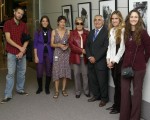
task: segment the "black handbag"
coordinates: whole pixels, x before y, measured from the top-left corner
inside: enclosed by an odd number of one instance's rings
[[[32,56],[32,50],[33,46],[31,40],[31,36],[29,34],[23,33],[22,36],[21,43],[24,44],[24,42],[29,41],[28,45],[26,49],[26,59],[30,62],[34,61],[32,59],[33,54]]]
[[[132,68],[133,67],[125,67],[127,68],[123,68],[122,71],[122,76],[125,78],[130,78],[134,77],[134,72]]]
[[[128,79],[129,78],[135,77],[134,76],[134,71],[132,67],[135,60],[136,55],[138,47],[139,46],[137,46],[134,57],[134,59],[133,59],[131,67],[127,67],[122,69],[121,74],[123,77]]]

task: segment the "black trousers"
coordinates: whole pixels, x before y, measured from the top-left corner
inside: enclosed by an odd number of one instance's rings
[[[121,70],[122,62],[121,60],[118,64],[116,63],[115,62],[113,69],[112,67],[111,72],[114,84],[115,88],[114,99],[114,103],[113,107],[114,107],[119,111],[120,111],[121,97]]]
[[[96,69],[94,65],[93,64],[93,69],[89,68],[88,69],[88,74],[89,84],[90,90],[96,99],[100,99],[106,102],[108,102],[108,69],[104,70],[100,70]]]

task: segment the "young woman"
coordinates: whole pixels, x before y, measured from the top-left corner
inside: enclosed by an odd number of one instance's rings
[[[67,92],[66,91],[66,86],[67,78],[71,79],[71,71],[69,63],[69,55],[70,53],[68,47],[68,40],[70,32],[65,28],[66,20],[67,19],[63,16],[59,16],[57,20],[58,25],[57,29],[53,30],[52,33],[51,42],[51,46],[55,48],[54,53],[53,68],[52,72],[53,80],[55,83],[55,93],[53,97],[54,98],[58,98],[59,94],[59,82],[62,78],[62,92],[63,96],[68,96]]]
[[[89,90],[88,82],[87,71],[87,61],[85,49],[86,39],[87,39],[88,31],[84,29],[84,25],[83,21],[81,17],[77,17],[75,21],[76,28],[74,29],[76,30],[71,31],[69,39],[69,43],[71,51],[70,56],[70,63],[72,64],[74,76],[75,86],[75,90],[76,98],[80,98],[80,96],[82,92],[82,87],[80,77],[80,73],[82,73],[83,82],[83,86],[84,94],[88,97],[90,97]]]
[[[148,62],[150,55],[150,38],[147,32],[143,27],[143,21],[141,17],[139,12],[137,10],[134,10],[130,11],[126,19],[125,35],[125,51],[123,63],[122,68],[128,67],[132,65],[133,59],[135,55],[135,60],[132,67],[134,70],[134,77],[129,79],[125,78],[122,77],[121,84],[121,105],[120,116],[120,120],[140,120],[141,107],[142,97],[142,88],[145,74],[146,70],[146,63]],[[131,88],[131,81],[133,84],[133,95],[131,98],[130,86]],[[137,48],[137,53],[136,51]]]
[[[50,83],[51,79],[52,66],[53,56],[53,48],[51,48],[50,44],[51,36],[51,32],[52,30],[49,19],[47,16],[42,16],[41,20],[40,21],[40,28],[35,32],[34,39],[34,52],[35,62],[37,66],[37,74],[38,90],[37,89],[36,94],[38,94],[43,91],[42,82],[43,74],[44,70],[46,72],[46,76],[45,89],[46,94],[49,94],[50,93],[49,88]]]
[[[110,19],[109,30],[109,36],[110,34],[109,40],[109,44],[107,54],[107,65],[111,70],[111,72],[113,80],[115,86],[114,103],[112,106],[112,107],[107,108],[107,110],[111,110],[110,113],[111,114],[115,114],[120,112],[121,88],[121,82],[120,84],[121,78],[121,73],[122,57],[125,50],[124,39],[124,24],[125,26],[122,15],[120,11],[114,11],[111,15]]]

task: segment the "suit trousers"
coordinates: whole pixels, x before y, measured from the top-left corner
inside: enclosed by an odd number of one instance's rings
[[[106,102],[108,102],[108,69],[104,70],[101,70],[97,69],[95,65],[93,65],[93,68],[88,68],[88,74],[89,82],[90,90],[95,98],[98,99],[100,99]]]
[[[80,64],[72,64],[74,77],[75,85],[75,89],[76,95],[80,95],[82,90],[82,84],[80,74],[81,72],[83,82],[83,86],[84,94],[89,94],[89,87],[88,83],[87,70],[87,66],[84,62],[84,58],[80,58],[80,62],[81,60]]]
[[[121,68],[122,62],[121,60],[118,64],[116,63],[115,62],[113,69],[112,67],[111,72],[114,84],[115,88],[114,99],[114,103],[113,107],[114,107],[119,111],[120,111],[120,107],[121,97]]]
[[[135,73],[134,78],[130,79],[126,79],[122,77],[121,82],[121,103],[120,116],[120,120],[140,120],[141,109],[142,95],[142,90],[143,82],[146,70],[141,70],[139,71],[135,71]],[[131,80],[133,84],[133,96],[131,96],[131,90],[130,92],[131,84]]]

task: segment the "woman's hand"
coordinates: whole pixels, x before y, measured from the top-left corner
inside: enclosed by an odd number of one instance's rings
[[[107,67],[110,69],[114,67],[114,62],[113,61],[109,62],[111,61],[107,61]]]
[[[82,51],[83,54],[86,54],[86,52],[84,48]]]
[[[35,56],[35,60],[34,58],[35,63],[39,63],[39,60],[37,56]]]
[[[68,45],[66,45],[60,44],[60,48],[63,50],[66,50],[68,47]]]

